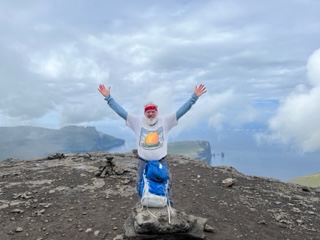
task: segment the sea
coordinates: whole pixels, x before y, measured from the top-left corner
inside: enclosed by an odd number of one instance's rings
[[[278,150],[272,151],[269,147],[268,151],[229,150],[227,147],[221,151],[217,151],[217,149],[211,149],[212,157],[210,163],[211,166],[229,166],[246,175],[270,178],[273,178],[285,182],[297,177],[308,175],[320,172],[320,153],[314,153],[304,154]],[[134,143],[127,140],[125,145],[110,150],[110,152],[131,152],[135,147]]]
[[[249,175],[262,177],[273,178],[283,181],[288,181],[296,177],[308,175],[320,172],[320,158],[319,154],[300,154],[289,152],[265,152],[243,151],[228,151],[222,155],[216,155],[211,158],[210,166],[230,166],[234,168],[238,171],[244,174]]]

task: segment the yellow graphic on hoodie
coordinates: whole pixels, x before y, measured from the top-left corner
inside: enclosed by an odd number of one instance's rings
[[[140,146],[144,148],[145,149],[156,149],[162,146],[163,144],[164,139],[163,134],[163,127],[159,128],[155,131],[149,131],[143,128],[141,129],[140,138]]]

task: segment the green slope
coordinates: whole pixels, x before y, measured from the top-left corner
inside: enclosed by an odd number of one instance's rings
[[[290,180],[287,182],[299,184],[304,186],[315,187],[319,187],[320,185],[320,173],[315,173],[310,175],[298,177]]]
[[[179,142],[170,142],[168,145],[168,153],[170,154],[187,156],[187,157],[198,160],[203,160],[209,163],[210,165],[211,155],[211,147],[209,142],[207,141],[181,141]]]

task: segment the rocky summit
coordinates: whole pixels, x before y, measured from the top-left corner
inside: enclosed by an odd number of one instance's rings
[[[211,239],[228,240],[240,239],[251,240],[320,240],[320,188],[311,188],[267,178],[243,175],[233,168],[225,166],[217,167],[210,167],[205,162],[193,160],[179,155],[168,155],[173,177],[173,210],[164,209],[140,208],[135,187],[135,178],[137,167],[137,159],[133,153],[124,154],[103,152],[90,152],[79,154],[53,154],[45,158],[29,160],[8,159],[0,163],[0,240],[23,240],[104,239]]]

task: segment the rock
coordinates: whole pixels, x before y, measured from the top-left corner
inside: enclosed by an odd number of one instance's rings
[[[122,234],[117,235],[114,239],[113,237],[113,240],[124,240],[124,235]]]
[[[204,229],[205,232],[209,232],[213,233],[214,232],[214,228],[210,226],[207,224],[205,224]]]
[[[116,166],[118,165],[114,166],[113,171],[116,173],[114,174],[121,175],[126,171],[122,166]]]
[[[132,153],[134,157],[138,157],[138,153],[137,149],[133,149],[132,152]]]
[[[48,160],[58,159],[62,159],[66,157],[65,156],[63,153],[56,153],[54,154],[49,154],[47,157]]]
[[[21,209],[14,209],[10,212],[13,213],[22,213],[25,211]]]
[[[235,182],[236,180],[232,178],[228,178],[226,179],[221,182],[222,186],[227,187],[228,187],[232,186]]]
[[[127,219],[124,226],[125,232],[124,236],[129,239],[184,239],[182,238],[191,239],[204,239],[205,236],[204,233],[206,226],[207,219],[186,214],[175,209],[172,209],[172,211],[168,211],[167,207],[163,208],[143,208],[139,205],[137,205],[132,212],[132,213]],[[213,228],[207,226],[207,230],[213,232]]]
[[[99,167],[99,170],[95,172],[95,176],[98,177],[104,178],[108,176],[115,175],[121,175],[128,171],[123,167],[124,166],[118,165],[113,161],[114,157],[110,156],[107,156],[106,159],[107,160],[105,165]]]
[[[15,231],[16,232],[22,232],[23,230],[23,228],[21,227],[17,227]]]
[[[265,220],[262,220],[258,222],[259,224],[266,225],[266,224]]]

